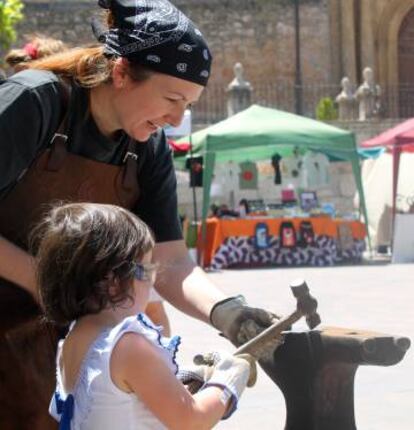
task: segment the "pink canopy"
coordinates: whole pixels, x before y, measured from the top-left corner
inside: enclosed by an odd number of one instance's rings
[[[377,136],[365,141],[360,144],[360,147],[366,149],[378,147],[386,147],[388,151],[393,154],[393,217],[395,216],[396,208],[396,201],[398,185],[399,167],[401,152],[414,152],[414,118],[412,118],[382,133]]]
[[[190,143],[188,142],[178,142],[174,140],[170,139],[168,139],[168,143],[174,152],[186,152],[188,151],[190,147]]]
[[[414,117],[396,126],[372,138],[361,143],[360,145],[362,148],[387,147],[391,150],[393,146],[401,146],[403,151],[414,152]]]

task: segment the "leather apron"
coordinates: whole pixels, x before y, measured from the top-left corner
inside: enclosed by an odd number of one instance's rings
[[[111,165],[69,153],[65,148],[66,135],[56,134],[51,148],[42,153],[9,194],[0,203],[0,235],[27,250],[29,230],[42,216],[47,210],[50,204],[57,201],[72,202],[85,201],[118,205],[130,210],[136,203],[139,196],[139,189],[137,180],[138,158],[136,145],[132,140],[122,166]],[[31,296],[22,289],[0,278],[0,430],[40,430],[57,429],[58,425],[48,414],[48,406],[55,387],[55,358],[58,336],[56,329],[42,320],[40,310]]]

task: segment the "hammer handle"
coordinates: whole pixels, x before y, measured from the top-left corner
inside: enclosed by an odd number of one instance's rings
[[[266,329],[255,337],[239,347],[234,353],[234,355],[245,353],[251,353],[254,357],[254,351],[258,345],[262,345],[279,334],[286,330],[303,316],[303,312],[297,310],[292,313],[286,317],[278,321]]]

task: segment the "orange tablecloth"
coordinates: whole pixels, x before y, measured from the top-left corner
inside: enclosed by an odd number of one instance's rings
[[[336,238],[338,237],[338,225],[342,223],[348,224],[351,228],[354,239],[364,239],[366,236],[366,225],[358,221],[351,221],[340,219],[333,219],[329,217],[299,218],[262,218],[258,217],[253,219],[224,219],[212,218],[207,220],[207,238],[203,253],[204,257],[204,266],[209,266],[216,251],[227,237],[252,236],[255,234],[255,228],[258,223],[266,223],[269,229],[269,235],[278,236],[281,223],[288,221],[292,222],[295,228],[298,229],[302,221],[310,221],[316,235],[324,235]],[[199,249],[201,249],[201,238],[199,233]]]

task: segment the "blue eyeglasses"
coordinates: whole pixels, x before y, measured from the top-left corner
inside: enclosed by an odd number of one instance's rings
[[[155,264],[146,264],[144,265],[140,263],[136,263],[136,265],[134,275],[135,279],[142,281],[156,282],[155,281],[157,270],[157,265]]]

